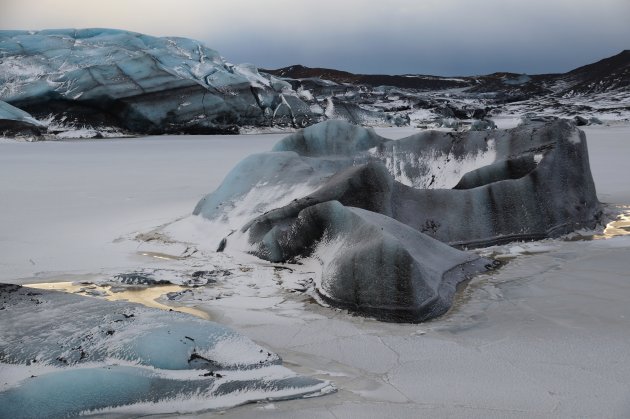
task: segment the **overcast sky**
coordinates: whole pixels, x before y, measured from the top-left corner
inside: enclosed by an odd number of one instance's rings
[[[0,29],[24,29],[106,27],[132,30],[158,36],[181,36],[199,39],[218,51],[231,63],[249,62],[263,68],[277,68],[298,63],[313,67],[329,67],[360,73],[459,75],[485,74],[497,71],[507,71],[532,74],[565,71],[615,54],[630,47],[630,0],[316,0],[0,0]]]

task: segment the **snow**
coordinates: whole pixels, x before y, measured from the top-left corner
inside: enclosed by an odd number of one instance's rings
[[[326,98],[326,107],[324,113],[328,118],[333,118],[334,116],[334,104],[331,97],[327,97],[329,98]]]
[[[630,129],[627,125],[595,126],[580,127],[586,133],[591,169],[595,180],[599,198],[602,202],[622,204],[630,203],[630,187],[628,187],[628,179],[630,179],[630,172],[628,168],[628,147],[630,143]],[[597,182],[598,178],[602,181]]]
[[[233,273],[212,286],[196,288],[176,301],[202,307],[213,320],[231,327],[279,354],[290,368],[299,373],[333,381],[340,391],[322,398],[273,403],[238,407],[220,415],[225,418],[352,417],[628,417],[630,384],[630,309],[627,302],[630,297],[627,256],[630,251],[630,235],[603,240],[551,240],[535,243],[516,243],[488,250],[508,262],[496,272],[475,278],[457,298],[453,308],[445,317],[421,325],[387,324],[315,304],[310,293],[313,274],[293,274],[285,266],[277,267],[250,257],[234,267],[231,255],[210,253],[203,248],[204,234],[197,224],[178,231],[204,254],[180,260],[139,255],[154,252],[181,256],[183,244],[136,240],[132,238],[190,213],[201,196],[216,188],[229,170],[244,156],[270,149],[284,134],[225,137],[151,137],[139,139],[74,141],[39,143],[0,142],[0,282],[104,281],[117,273],[143,268],[183,271],[195,269],[231,269]],[[591,167],[600,201],[630,206],[629,125],[585,127]],[[410,127],[375,131],[389,138],[399,138],[419,131]],[[146,405],[126,414],[165,413],[164,406]],[[186,403],[173,399],[170,412],[182,408]],[[20,376],[38,375],[31,365]],[[187,217],[201,225],[209,225],[198,217]],[[188,412],[195,410],[195,401],[190,399]],[[2,368],[3,385],[9,373]]]
[[[167,136],[132,139],[91,140],[30,143],[9,142],[0,144],[0,223],[0,281],[25,283],[34,282],[33,278],[53,278],[62,273],[62,280],[73,280],[100,274],[103,270],[133,268],[140,264],[146,267],[159,265],[159,259],[137,255],[138,243],[112,243],[121,237],[138,233],[189,214],[201,197],[218,186],[227,172],[245,155],[270,149],[284,134],[264,135],[175,137]]]
[[[520,117],[498,116],[500,117],[493,117],[492,119],[495,123],[496,124],[498,129],[508,129],[513,128],[519,125],[522,121]]]
[[[413,123],[426,123],[427,121],[431,121],[436,119],[439,117],[436,113],[431,110],[427,109],[420,109],[412,112],[408,115]]]
[[[394,140],[403,138],[420,132],[424,130],[413,127],[407,126],[405,127],[390,127],[392,128],[374,127],[373,129],[377,134],[388,139],[392,139]]]
[[[314,96],[313,95],[309,90],[305,89],[301,86],[300,86],[297,91],[298,96],[303,99],[307,101],[312,101],[314,100]]]
[[[495,140],[491,138],[487,144],[487,149],[471,153],[461,158],[451,153],[444,153],[436,149],[431,149],[427,152],[417,155],[407,150],[399,151],[394,144],[391,153],[388,151],[379,156],[379,153],[371,153],[380,157],[389,171],[397,181],[405,185],[417,188],[450,189],[456,185],[464,174],[495,162],[497,154]],[[420,174],[415,177],[408,177],[408,172],[416,172]]]

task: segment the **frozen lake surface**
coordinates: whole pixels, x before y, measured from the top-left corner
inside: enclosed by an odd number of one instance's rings
[[[319,306],[306,295],[271,287],[244,295],[232,295],[198,304],[216,321],[231,326],[260,344],[275,350],[294,371],[335,382],[340,392],[322,398],[245,406],[227,412],[221,417],[445,417],[630,417],[630,400],[630,235],[606,240],[546,241],[530,244],[509,245],[489,250],[509,259],[509,263],[494,274],[474,278],[446,317],[419,325],[386,324]],[[133,139],[28,143],[0,142],[0,281],[16,283],[45,282],[97,278],[104,272],[146,267],[172,267],[172,263],[138,254],[138,242],[121,239],[188,215],[201,197],[215,188],[235,163],[248,154],[268,150],[285,134],[235,136],[157,137]],[[592,170],[600,201],[630,206],[630,164],[630,126],[597,126],[586,128]],[[410,134],[413,130],[399,129],[378,132],[395,138]]]
[[[0,224],[0,280],[7,282],[23,277],[30,277],[39,272],[69,271],[84,272],[98,267],[125,265],[128,250],[110,245],[117,236],[152,227],[190,213],[199,199],[218,186],[225,175],[240,159],[251,153],[265,151],[286,134],[265,135],[176,137],[170,136],[92,141],[88,140],[30,143],[0,143]]]

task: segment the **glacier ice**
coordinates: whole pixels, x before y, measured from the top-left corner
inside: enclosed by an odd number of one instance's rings
[[[177,37],[156,37],[120,30],[93,28],[32,31],[0,31],[0,99],[28,112],[36,118],[53,122],[54,129],[61,124],[66,129],[52,134],[64,137],[67,130],[91,130],[92,136],[159,133],[235,133],[242,127],[290,126],[297,128],[332,119],[342,119],[362,126],[409,126],[483,130],[493,129],[495,123],[489,118],[535,111],[549,115],[577,116],[578,123],[595,123],[588,118],[598,115],[605,119],[623,119],[627,90],[617,82],[624,77],[612,77],[622,69],[628,52],[600,61],[598,92],[593,91],[592,75],[583,72],[595,64],[565,74],[529,76],[505,73],[459,78],[407,75],[399,76],[363,75],[297,66],[275,70],[260,70],[252,64],[229,64],[215,51],[195,40]],[[591,105],[584,107],[583,99]]]
[[[0,135],[9,136],[39,136],[45,129],[45,125],[38,121],[29,114],[5,102],[0,101]]]
[[[491,261],[457,250],[391,218],[371,211],[342,205],[337,201],[327,201],[303,208],[292,223],[285,225],[277,224],[259,240],[255,253],[265,259],[276,261],[287,261],[299,256],[304,257],[315,255],[321,266],[317,286],[320,295],[335,306],[343,307],[389,321],[421,321],[435,317],[447,311],[454,294],[456,285],[469,275],[486,270]]]
[[[590,171],[585,134],[567,120],[529,121],[513,129],[458,132],[426,131],[395,141],[380,137],[371,130],[340,121],[327,121],[307,128],[280,141],[272,152],[249,156],[234,169],[216,191],[199,202],[194,213],[211,220],[229,223],[236,236],[243,235],[251,253],[274,262],[284,262],[311,255],[324,241],[321,225],[336,225],[336,217],[349,217],[337,206],[318,206],[335,201],[351,210],[357,216],[356,208],[383,215],[416,231],[428,255],[434,245],[425,236],[454,247],[477,247],[513,241],[554,237],[581,228],[594,226],[602,214]],[[349,284],[368,301],[378,300],[376,284],[388,280],[393,288],[405,281],[404,269],[392,258],[383,260],[384,269],[401,269],[401,275],[381,275],[378,269],[341,269],[329,280],[321,273],[318,292],[327,295],[322,286],[327,281]],[[435,309],[413,307],[413,293],[406,300],[395,298],[388,302],[388,310],[376,310],[376,317],[388,317],[393,312],[416,313],[415,321],[426,319],[425,313],[442,313],[446,299],[434,299]],[[374,313],[371,304],[360,304],[349,297],[331,298],[336,304]],[[350,228],[340,230],[339,237],[360,247],[362,239]],[[361,215],[362,224],[381,227],[384,220]],[[445,270],[432,262],[426,262],[435,274],[432,278],[443,278]],[[368,266],[370,256],[359,255],[354,260],[355,266]],[[351,245],[339,249],[339,260],[354,251]],[[409,244],[395,244],[409,252]],[[454,282],[460,281],[467,276],[462,273]]]
[[[258,400],[322,394],[333,389],[328,382],[300,376],[281,366],[281,358],[229,328],[184,314],[153,309],[125,302],[113,302],[52,291],[37,290],[1,283],[0,290],[3,312],[0,322],[3,331],[0,337],[0,372],[3,376],[3,384],[0,388],[0,417],[75,416],[86,411],[129,408],[137,404],[152,404],[151,410],[164,413],[173,412],[173,401],[181,401],[180,412],[227,407]]]
[[[339,156],[351,156],[361,151],[365,151],[384,142],[383,138],[379,136],[371,129],[366,129],[355,125],[351,125],[341,120],[332,120],[325,124],[319,124],[305,129],[284,138],[273,147],[272,151],[292,151],[297,153],[302,156],[316,157],[341,155]]]
[[[93,127],[112,126],[140,133],[162,133],[169,132],[204,133],[233,132],[238,125],[269,125],[281,120],[300,126],[308,125],[315,116],[288,83],[269,75],[261,75],[253,65],[233,65],[224,61],[217,52],[194,40],[175,37],[160,38],[131,32],[109,29],[62,29],[33,32],[21,31],[0,31],[0,99],[38,116],[54,115],[58,118],[68,117],[78,124],[85,124]]]
[[[462,246],[481,246],[522,239],[536,239],[563,234],[595,223],[601,211],[590,171],[585,136],[570,121],[558,120],[547,124],[533,123],[504,131],[449,133],[429,131],[396,141],[387,141],[365,153],[358,153],[347,161],[348,168],[330,177],[313,193],[258,218],[254,224],[264,224],[280,218],[279,213],[292,214],[299,208],[328,200],[338,200],[343,204],[380,212],[448,244]],[[536,154],[543,154],[537,163]]]
[[[345,86],[319,79],[300,80],[286,79],[261,71],[252,64],[230,64],[216,52],[195,40],[178,37],[154,37],[138,33],[111,29],[92,28],[88,29],[62,29],[35,31],[0,31],[0,99],[28,112],[38,118],[66,128],[141,134],[185,133],[189,134],[236,133],[243,126],[280,126],[305,127],[326,119],[338,118],[364,125],[406,125],[410,123],[409,117],[391,113],[352,97]],[[308,86],[318,88],[314,96]]]

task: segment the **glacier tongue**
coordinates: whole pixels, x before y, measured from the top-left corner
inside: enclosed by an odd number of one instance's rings
[[[66,117],[76,123],[96,127],[118,127],[134,133],[210,133],[235,132],[240,125],[264,126],[279,122],[307,125],[316,117],[288,83],[269,75],[261,75],[253,65],[233,65],[224,61],[217,52],[194,40],[174,37],[160,38],[126,31],[107,29],[64,29],[34,32],[18,31],[0,31],[0,98],[40,118],[53,114],[58,119]]]

